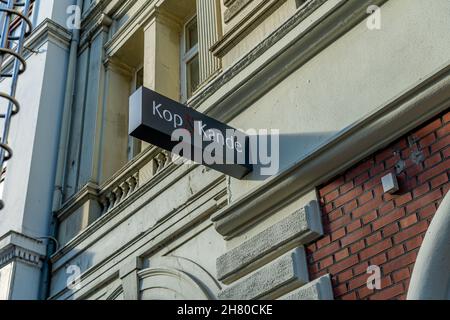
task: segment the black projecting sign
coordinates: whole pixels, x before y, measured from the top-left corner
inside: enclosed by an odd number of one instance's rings
[[[242,132],[186,106],[144,87],[140,87],[130,98],[129,135],[164,149],[184,158],[204,165],[236,178],[240,179],[253,170],[249,156],[249,137]]]

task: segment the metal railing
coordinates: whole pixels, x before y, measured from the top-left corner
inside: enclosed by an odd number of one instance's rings
[[[3,127],[2,134],[0,138],[0,172],[3,172],[6,162],[11,159],[13,153],[11,148],[8,144],[8,140],[12,117],[18,113],[20,109],[20,105],[15,97],[19,75],[26,71],[26,62],[23,56],[24,44],[25,39],[32,33],[32,24],[29,18],[30,8],[32,0],[0,0],[0,80],[6,78],[10,78],[7,92],[0,92],[0,99],[5,99],[7,103],[7,107],[0,110],[0,119],[3,119]],[[12,68],[6,65],[10,60],[12,57]],[[0,210],[4,207],[4,203],[0,199]],[[18,27],[13,27],[16,23]]]

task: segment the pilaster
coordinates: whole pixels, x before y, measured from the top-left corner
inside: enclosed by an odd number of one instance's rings
[[[132,258],[129,262],[124,265],[120,270],[119,275],[122,282],[122,286],[125,300],[139,300],[139,293],[140,293],[138,272],[143,269],[143,264],[141,258]]]

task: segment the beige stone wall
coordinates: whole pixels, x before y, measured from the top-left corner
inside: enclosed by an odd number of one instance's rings
[[[54,299],[104,298],[119,299],[192,298],[196,299],[223,298],[295,298],[330,299],[330,280],[326,275],[314,282],[309,282],[303,247],[322,235],[322,229],[315,188],[328,177],[357,161],[373,148],[377,148],[405,130],[440,110],[445,94],[431,86],[448,81],[445,69],[450,44],[444,41],[450,26],[446,14],[450,8],[447,1],[439,0],[428,3],[418,0],[376,1],[383,9],[383,25],[381,30],[371,31],[366,26],[366,8],[372,1],[351,0],[311,1],[299,8],[294,0],[280,1],[276,6],[272,1],[252,0],[227,21],[222,11],[223,36],[211,49],[222,62],[222,69],[206,83],[188,102],[192,107],[239,128],[276,128],[281,130],[281,161],[278,175],[268,178],[252,174],[239,181],[198,165],[177,166],[160,150],[150,147],[102,185],[97,181],[97,195],[103,207],[103,215],[83,230],[53,256],[52,295]],[[130,17],[120,14],[119,23],[104,44],[106,56],[127,58],[121,49],[138,33],[142,34],[145,85],[177,100],[180,92],[179,69],[179,36],[186,7],[175,14],[168,9],[177,7],[172,1],[147,1],[140,9],[130,8]],[[73,291],[66,290],[66,265],[78,265],[83,272],[81,289]],[[129,180],[137,179],[136,187],[131,193]],[[222,4],[222,10],[233,3],[245,1],[234,0]],[[284,279],[285,283],[279,287],[274,285],[276,279]]]
[[[10,284],[13,273],[13,263],[9,263],[11,264],[6,265],[1,268],[0,269],[0,281],[1,279],[0,286],[0,300],[8,300],[9,298]]]

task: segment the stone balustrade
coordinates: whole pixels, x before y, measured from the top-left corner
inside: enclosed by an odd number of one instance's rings
[[[102,216],[110,212],[132,196],[139,188],[151,180],[155,177],[171,164],[172,160],[169,152],[160,149],[155,147],[150,147],[127,164],[100,186],[93,183],[89,183],[84,187],[68,201],[62,207],[57,214],[59,224],[58,241],[63,245],[72,239]]]
[[[151,165],[151,175],[155,176],[171,163],[170,153],[166,151],[155,148],[152,148],[131,162],[115,175],[108,180],[102,187],[100,187],[98,199],[102,209],[101,216],[112,210],[129,197],[140,187],[140,170],[145,166]]]

